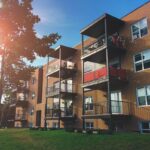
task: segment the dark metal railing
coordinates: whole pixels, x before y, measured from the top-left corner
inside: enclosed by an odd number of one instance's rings
[[[59,107],[61,108],[57,108],[47,109],[47,112],[46,117],[54,118],[63,117],[73,117],[74,116],[74,112],[72,107],[68,108],[64,107]]]
[[[104,102],[95,103],[85,104],[84,111],[85,109],[85,115],[100,115],[107,114],[111,113],[109,111],[109,105],[108,101],[102,101]],[[130,106],[131,108],[130,103],[131,102],[123,101],[119,101],[111,100],[111,108],[112,114],[121,114],[128,115],[131,113]]]
[[[25,98],[23,99],[18,99],[16,102],[16,106],[27,107],[28,106],[28,102],[29,101],[25,100]]]
[[[27,120],[27,114],[16,114],[15,116],[15,120]]]

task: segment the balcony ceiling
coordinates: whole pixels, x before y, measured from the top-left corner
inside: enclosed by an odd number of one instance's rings
[[[49,56],[57,59],[60,59],[59,57],[60,51],[61,53],[61,59],[63,60],[64,60],[74,55],[77,50],[76,49],[61,45],[54,50],[49,53]]]
[[[80,33],[83,35],[86,35],[92,37],[97,38],[101,35],[105,33],[105,19],[107,20],[108,34],[110,35],[118,31],[122,25],[124,25],[125,22],[119,19],[108,14],[105,14],[103,15],[99,18],[93,22],[83,29],[82,29]]]

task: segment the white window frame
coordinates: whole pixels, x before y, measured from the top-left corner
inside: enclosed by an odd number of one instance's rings
[[[136,40],[137,39],[143,38],[144,36],[148,35],[148,21],[147,17],[145,17],[136,22],[131,25],[131,29],[132,41]],[[139,25],[139,38],[134,38],[133,33],[132,26],[136,24],[139,24],[142,20],[146,19],[147,25],[147,34],[146,34],[143,36],[141,36],[141,33],[140,31],[141,29]]]
[[[85,102],[85,106],[88,105],[92,104],[93,105],[93,97],[91,96],[85,96],[84,100]],[[85,111],[93,111],[94,110],[94,105],[93,108],[93,109],[86,109],[85,107]],[[87,98],[91,98],[90,99],[92,102],[87,102],[86,104],[86,100]],[[88,108],[90,108],[89,106]]]
[[[85,129],[94,129],[94,122],[89,122],[85,122]],[[87,123],[89,124],[89,127],[87,127]]]
[[[34,99],[35,99],[36,95],[37,94],[33,91],[31,94],[31,98]]]
[[[140,122],[140,130],[143,134],[143,131],[149,131],[150,133],[150,121],[144,121]],[[143,123],[148,123],[149,125],[149,129],[143,129],[142,124]]]
[[[137,106],[140,107],[150,107],[150,103],[148,106],[147,99],[147,95],[148,97],[147,92],[147,87],[150,86],[150,85],[145,85],[147,86],[144,86],[136,88],[136,92]],[[145,96],[145,100],[146,104],[144,105],[139,105],[138,96],[138,89],[140,89],[143,88],[145,89],[145,94],[146,92]]]
[[[52,125],[53,128],[57,129],[59,126],[58,122],[53,122]]]
[[[133,56],[134,68],[134,72],[139,72],[145,70],[150,69],[150,68],[148,68],[144,69],[144,61],[147,61],[143,59],[143,56],[144,52],[149,51],[150,53],[150,49],[146,49],[148,50],[145,50],[136,54]],[[138,71],[136,71],[136,64],[139,64],[137,63],[142,63],[142,69]],[[136,62],[135,61],[135,56],[139,54],[141,54],[141,57],[142,59]],[[149,60],[150,60],[150,59],[146,59]]]

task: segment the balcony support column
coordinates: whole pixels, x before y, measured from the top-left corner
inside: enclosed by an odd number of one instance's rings
[[[59,97],[58,95],[59,99],[59,111],[58,124],[58,128],[60,128],[60,124],[61,110],[61,106],[60,108],[61,102],[61,63],[62,65],[61,58],[62,60],[61,55],[61,49],[60,47],[59,56]]]
[[[84,93],[84,88],[82,88],[82,104],[83,102],[82,107],[82,117],[85,113],[85,103],[84,96],[85,98]],[[84,60],[82,60],[82,82],[84,85]],[[81,57],[84,50],[84,35],[81,34],[82,44],[82,46]],[[85,129],[85,120],[83,117],[82,121],[83,120],[82,124],[82,128]]]
[[[44,126],[46,130],[47,128],[47,118],[46,120],[47,111],[48,97],[46,96],[45,109],[45,115]],[[48,85],[48,75],[46,78],[46,93],[47,95]],[[47,57],[47,71],[48,73],[49,65],[49,54]]]
[[[107,16],[105,19],[105,35],[106,49],[106,60],[107,74],[108,81],[107,84],[107,99],[108,105],[107,110],[108,108],[108,113],[110,114],[109,127],[110,132],[112,132],[112,117],[111,114],[112,116],[111,101],[111,96],[110,92],[111,94],[110,85],[110,76],[109,61],[109,53],[108,38],[108,32],[107,28],[108,30],[107,25]]]

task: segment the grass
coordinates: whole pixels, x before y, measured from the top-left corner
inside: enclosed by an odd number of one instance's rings
[[[150,150],[150,134],[127,133],[119,133],[111,135],[92,135],[76,133],[72,133],[63,131],[33,131],[26,129],[0,129],[0,150]]]

